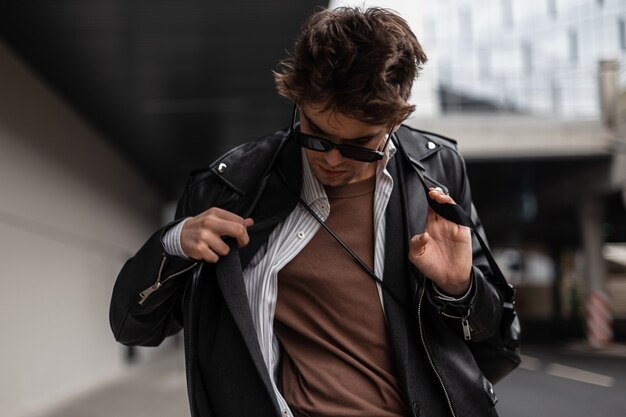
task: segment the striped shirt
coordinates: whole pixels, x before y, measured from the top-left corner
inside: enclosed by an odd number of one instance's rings
[[[278,286],[278,272],[298,254],[309,242],[321,226],[304,208],[298,205],[283,222],[273,230],[264,246],[257,252],[243,272],[244,280],[253,321],[265,363],[269,371],[275,394],[283,416],[292,416],[288,406],[277,386],[277,378],[279,374],[280,347],[273,328]],[[393,179],[385,167],[396,151],[393,141],[388,142],[385,152],[385,156],[378,164],[376,172],[376,188],[374,198],[374,233],[375,239],[374,270],[378,277],[383,277],[386,220],[385,212],[393,187]],[[304,201],[324,220],[328,217],[330,205],[324,188],[315,178],[302,151],[303,180],[301,194]],[[180,233],[184,222],[180,222],[169,230],[164,237],[163,242],[167,254],[185,257],[180,244]],[[382,293],[379,287],[379,294],[382,304]]]

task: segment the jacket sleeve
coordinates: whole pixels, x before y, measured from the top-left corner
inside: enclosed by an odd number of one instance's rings
[[[437,294],[432,286],[427,287],[427,293],[430,303],[435,307],[454,330],[467,340],[478,341],[487,339],[497,331],[502,314],[501,296],[492,283],[493,276],[484,253],[474,233],[472,233],[473,266],[472,271],[472,283],[469,294],[460,301],[443,301]],[[455,150],[446,148],[443,152],[441,163],[445,166],[446,178],[441,181],[447,184],[451,195],[457,203],[462,206],[466,213],[469,213],[481,236],[485,237],[483,228],[471,198],[471,192],[464,162],[462,158]]]
[[[119,273],[113,290],[110,307],[110,324],[116,340],[125,345],[157,346],[167,337],[180,331],[183,325],[182,309],[187,283],[199,262],[166,254],[162,244],[163,233],[174,223],[170,223],[157,231],[150,237],[134,256],[126,262]],[[177,221],[185,217],[195,215],[214,205],[218,205],[221,197],[224,193],[224,187],[209,176],[202,177],[201,188],[194,185],[199,183],[197,178],[190,177],[186,189],[178,203],[176,214]]]
[[[119,273],[113,290],[110,308],[110,323],[116,340],[126,345],[158,346],[167,336],[177,333],[182,327],[182,300],[187,278],[191,273],[196,263],[174,256],[166,255],[161,244],[162,228],[151,236],[135,255],[126,262]]]

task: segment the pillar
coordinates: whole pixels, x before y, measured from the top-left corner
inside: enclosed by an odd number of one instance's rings
[[[587,340],[593,348],[604,348],[613,341],[613,322],[608,297],[605,290],[606,278],[606,266],[602,251],[604,243],[603,228],[605,205],[604,199],[600,196],[588,195],[583,198],[580,210],[582,237],[586,263],[585,274],[587,282],[586,321],[586,328]]]

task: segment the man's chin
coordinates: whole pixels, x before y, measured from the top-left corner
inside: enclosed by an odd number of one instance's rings
[[[348,181],[338,181],[337,180],[333,181],[321,182],[324,186],[329,187],[338,187],[346,185],[350,182]]]
[[[352,178],[347,172],[343,171],[334,173],[330,171],[319,168],[314,174],[317,180],[322,184],[326,186],[334,187],[344,185],[349,183]]]
[[[345,185],[349,183],[349,178],[339,178],[317,177],[317,180],[323,185],[329,187],[335,187]]]

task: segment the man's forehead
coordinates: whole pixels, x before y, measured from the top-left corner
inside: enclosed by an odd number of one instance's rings
[[[301,106],[301,118],[317,133],[332,137],[346,141],[361,141],[379,136],[388,130],[386,125],[372,125],[346,115],[335,110],[325,110],[321,107]]]

